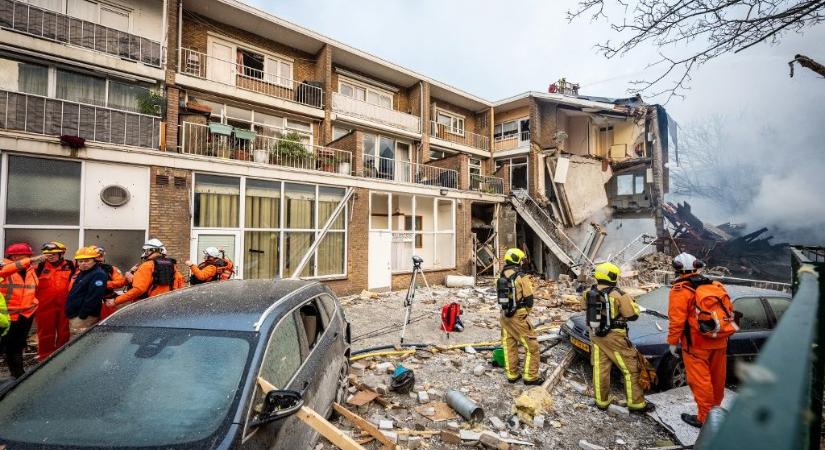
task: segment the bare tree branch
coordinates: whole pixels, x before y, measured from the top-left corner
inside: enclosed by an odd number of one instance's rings
[[[647,68],[659,70],[647,79],[634,82],[630,93],[644,93],[651,95],[667,94],[667,101],[689,89],[690,73],[703,64],[725,54],[741,52],[762,42],[777,43],[785,33],[799,32],[825,21],[825,0],[636,0],[631,4],[623,0],[580,0],[576,9],[567,12],[568,21],[573,21],[589,14],[591,21],[608,20],[612,29],[622,38],[616,42],[609,40],[596,45],[597,50],[608,58],[625,55],[643,45],[652,45],[659,49],[660,59]],[[815,66],[808,66],[809,58],[790,62],[796,62],[819,73]]]
[[[792,61],[788,63],[790,67],[790,77],[793,77],[794,73],[794,63],[797,63],[801,66],[809,69],[824,77],[825,77],[825,66],[804,55],[797,54]]]

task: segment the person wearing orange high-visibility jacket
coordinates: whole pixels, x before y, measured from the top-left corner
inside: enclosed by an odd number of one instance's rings
[[[35,317],[38,345],[38,360],[43,361],[52,353],[67,343],[70,337],[69,328],[69,322],[65,314],[65,305],[70,283],[76,268],[72,262],[64,258],[66,247],[63,243],[56,241],[44,243],[40,250],[45,257],[45,261],[38,265],[35,270],[38,277],[38,283],[36,294],[39,303]]]
[[[34,265],[41,262],[46,258],[42,255],[34,256],[31,246],[26,243],[14,243],[5,248],[5,254],[0,271],[0,293],[6,300],[8,313],[11,323],[9,328],[0,340],[0,348],[4,349],[5,359],[12,377],[17,378],[23,375],[24,371],[23,353],[38,304],[36,296],[36,291],[38,280]]]
[[[113,299],[106,302],[107,306],[112,307],[159,295],[184,286],[184,278],[177,268],[175,260],[166,256],[166,248],[160,240],[152,238],[144,244],[141,258],[143,261],[133,272],[130,289]]]
[[[117,296],[116,290],[123,288],[128,283],[120,269],[114,265],[106,263],[105,258],[106,250],[100,246],[95,246],[99,257],[96,258],[97,264],[107,273],[107,288],[100,314],[100,320],[104,319],[115,312],[116,308],[107,306],[105,300],[114,300]]]
[[[669,325],[667,342],[672,356],[683,359],[688,383],[694,396],[698,411],[697,415],[685,413],[681,415],[682,420],[692,426],[700,428],[704,422],[708,413],[712,407],[721,405],[724,395],[726,372],[726,354],[728,337],[739,328],[735,323],[738,314],[734,311],[730,299],[721,283],[709,279],[697,273],[705,264],[689,253],[682,253],[674,258],[672,263],[677,277],[673,282],[670,290],[668,311]]]
[[[204,260],[201,264],[197,265],[191,261],[184,261],[191,271],[190,284],[194,285],[214,281],[224,281],[230,279],[233,273],[233,265],[232,261],[228,259],[222,251],[215,247],[207,247],[203,252],[204,256]]]

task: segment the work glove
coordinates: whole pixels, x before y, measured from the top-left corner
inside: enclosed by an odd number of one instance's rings
[[[681,358],[680,351],[679,347],[676,345],[669,345],[668,349],[671,355],[675,358],[679,359]]]

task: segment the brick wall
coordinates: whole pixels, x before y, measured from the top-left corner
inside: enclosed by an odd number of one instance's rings
[[[332,142],[328,143],[326,147],[348,151],[352,154],[351,167],[352,173],[361,173],[363,170],[363,160],[361,159],[360,168],[358,165],[358,160],[356,160],[356,154],[358,154],[360,132],[356,131],[353,131]]]
[[[176,151],[178,144],[179,112],[180,90],[176,86],[167,84],[166,89],[166,106],[165,129],[165,141],[163,147],[163,151]]]
[[[523,118],[529,116],[530,112],[530,106],[525,106],[505,111],[495,111],[495,124],[498,124],[512,120]]]
[[[323,103],[324,105],[325,117],[319,128],[319,143],[325,143],[332,140],[332,123],[331,119],[332,103],[332,50],[330,46],[325,44],[316,56],[314,79],[322,82],[323,86],[324,98]]]
[[[503,181],[503,193],[508,196],[510,192],[510,168],[509,164],[503,164],[500,168],[493,173],[493,175],[502,179]]]
[[[498,225],[499,243],[498,256],[500,261],[503,261],[504,255],[509,248],[516,247],[517,243],[516,229],[517,213],[510,204],[502,204],[499,209]]]
[[[425,164],[428,166],[436,167],[454,170],[458,173],[458,178],[457,183],[458,189],[469,190],[469,162],[467,154],[455,154],[436,160],[431,160]]]
[[[149,230],[150,237],[159,239],[165,244],[169,256],[178,260],[180,271],[189,271],[181,264],[190,257],[190,191],[192,184],[192,175],[190,171],[156,166],[151,166]],[[165,177],[165,184],[158,182],[161,177]]]
[[[472,216],[472,202],[466,199],[456,201],[456,253],[455,257],[456,269],[460,274],[471,275],[473,268],[473,261],[472,257],[473,249]]]
[[[464,118],[464,129],[467,131],[478,134],[482,134],[478,128],[475,113],[469,110],[441,100],[433,98],[431,101],[431,120],[437,120],[436,111],[440,109],[449,113],[451,112]],[[430,124],[427,122],[426,132],[430,132]]]

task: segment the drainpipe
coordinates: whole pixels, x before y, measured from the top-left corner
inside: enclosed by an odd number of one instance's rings
[[[420,99],[419,104],[419,113],[420,121],[422,122],[424,121],[423,110],[424,110],[423,105],[424,96],[423,95],[423,81],[419,81],[419,95]],[[420,153],[423,152],[423,136],[422,141],[419,146],[419,150],[416,155],[416,163],[420,163],[424,159],[422,154],[419,156]],[[422,135],[425,130],[425,127],[430,125],[422,123]]]
[[[178,0],[178,15],[177,19],[178,25],[177,46],[176,51],[177,56],[176,57],[177,64],[178,66],[176,70],[180,71],[180,60],[182,40],[183,1],[183,0]]]

